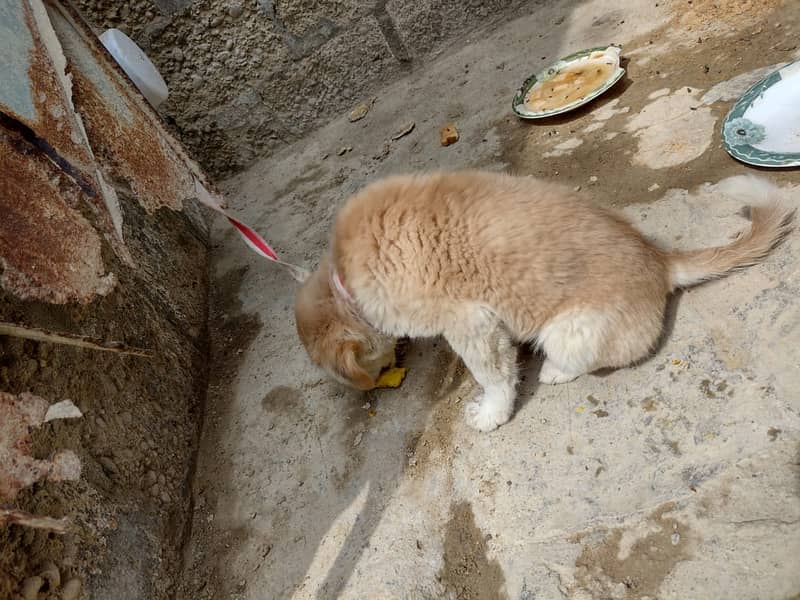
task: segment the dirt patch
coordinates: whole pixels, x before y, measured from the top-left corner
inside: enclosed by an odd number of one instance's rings
[[[681,7],[680,25],[691,31],[702,32],[723,32],[727,30],[739,30],[755,21],[760,20],[785,3],[785,0],[694,0]]]
[[[736,36],[674,38],[678,27],[673,23],[627,44],[622,52],[627,72],[624,79],[596,101],[562,116],[532,122],[506,117],[495,124],[496,133],[503,142],[501,157],[512,171],[561,182],[607,206],[619,208],[635,203],[658,200],[668,188],[691,189],[707,181],[715,181],[741,172],[741,165],[727,154],[721,146],[721,123],[733,102],[728,100],[702,105],[703,94],[716,84],[756,69],[790,60],[796,44],[793,33],[800,19],[799,12],[777,2],[715,2],[701,4],[749,6]],[[634,130],[631,125],[648,105],[658,114],[658,103],[670,105],[673,130],[686,121],[685,135],[662,141],[666,152],[670,144],[688,141],[699,145],[695,123],[702,121],[705,130],[711,119],[713,123],[711,140],[701,140],[711,149],[691,160],[684,156],[679,168],[650,168],[656,147],[650,131],[669,132],[663,128],[645,127]],[[773,175],[789,182],[792,173],[777,173]],[[736,60],[730,60],[734,46]]]
[[[84,467],[79,482],[40,482],[19,494],[16,507],[38,515],[70,518],[74,527],[63,537],[14,526],[0,529],[0,598],[14,598],[27,578],[57,572],[63,585],[74,579],[87,596],[110,597],[101,590],[117,581],[134,597],[162,599],[171,595],[179,559],[178,546],[185,532],[188,489],[204,387],[206,292],[205,241],[185,215],[162,209],[153,219],[122,189],[118,189],[124,214],[124,234],[138,267],[132,269],[119,261],[103,237],[102,241],[103,263],[120,281],[112,292],[85,305],[55,306],[41,302],[24,302],[0,291],[0,320],[34,325],[51,330],[115,341],[152,350],[152,357],[136,357],[0,336],[0,389],[13,393],[31,392],[52,402],[70,398],[85,415],[80,419],[45,424],[32,433],[32,456],[43,459],[62,449],[77,453]],[[60,598],[61,589],[49,584],[41,587],[38,600]],[[120,549],[137,547],[136,561],[127,561]]]
[[[575,562],[577,587],[589,592],[596,598],[604,597],[626,598],[658,597],[658,591],[663,581],[679,562],[690,558],[689,547],[692,537],[689,528],[667,514],[676,508],[674,503],[668,502],[658,508],[636,527],[627,529],[619,528],[604,532],[604,538],[598,543],[584,545],[581,553]],[[584,535],[578,535],[573,539],[580,542]]]
[[[459,600],[485,600],[504,599],[508,597],[504,590],[505,578],[502,570],[497,562],[489,559],[487,555],[487,536],[477,527],[471,505],[466,502],[459,502],[451,505],[451,516],[446,526],[444,545],[443,566],[438,576],[445,589]]]
[[[408,460],[408,473],[414,477],[423,477],[429,468],[435,465],[442,466],[450,463],[454,423],[458,419],[463,419],[463,411],[464,401],[469,401],[478,390],[477,386],[468,374],[464,364],[445,342],[439,341],[431,344],[422,351],[427,355],[433,354],[431,362],[437,367],[429,369],[432,377],[425,395],[435,404],[432,411],[432,416],[424,431],[410,434],[406,446]]]
[[[185,557],[186,567],[178,597],[201,599],[227,597],[234,591],[234,583],[229,575],[229,557],[250,534],[245,528],[227,529],[218,527],[214,521],[214,507],[228,486],[228,475],[234,468],[227,453],[218,450],[233,417],[230,400],[235,381],[247,349],[259,334],[263,324],[257,315],[242,312],[239,291],[249,268],[245,265],[230,271],[217,278],[212,287],[209,311],[209,334],[210,364],[205,415],[198,462],[213,462],[212,466],[199,466],[203,471],[216,473],[216,477],[195,480],[191,536],[198,546],[191,555]],[[275,388],[262,400],[262,406],[273,408],[285,400],[298,398],[300,393],[290,388]]]
[[[293,412],[295,407],[302,399],[300,394],[296,389],[286,386],[279,386],[269,391],[262,400],[261,403],[264,410],[271,414],[281,414],[287,412]]]

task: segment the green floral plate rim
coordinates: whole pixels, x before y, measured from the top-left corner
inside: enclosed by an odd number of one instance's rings
[[[536,83],[550,79],[566,66],[595,52],[599,51],[604,52],[611,48],[621,49],[621,46],[614,44],[582,50],[564,57],[526,79],[522,85],[517,91],[512,101],[512,110],[519,117],[523,119],[539,119],[553,116],[573,110],[591,101],[608,90],[625,74],[625,69],[619,66],[611,75],[601,87],[571,103],[556,109],[541,111],[528,110],[525,106],[525,98],[528,92]]]
[[[727,152],[736,159],[750,165],[775,168],[800,166],[800,152],[772,152],[757,148],[753,145],[762,143],[767,137],[766,129],[763,124],[754,122],[747,118],[747,113],[754,104],[761,99],[767,90],[788,76],[800,77],[800,61],[796,61],[779,69],[761,80],[748,89],[734,105],[724,120],[722,131],[722,141]]]

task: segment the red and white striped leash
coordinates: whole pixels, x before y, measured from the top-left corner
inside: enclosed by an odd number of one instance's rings
[[[291,276],[298,282],[302,282],[306,280],[309,274],[307,270],[299,266],[282,261],[272,247],[252,228],[231,216],[224,210],[220,202],[208,192],[204,186],[195,178],[195,188],[198,201],[205,206],[225,217],[236,229],[249,248],[264,258],[277,264],[288,271]]]

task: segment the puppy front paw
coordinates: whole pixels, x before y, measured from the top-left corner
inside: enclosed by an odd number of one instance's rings
[[[473,428],[482,432],[488,432],[493,430],[506,423],[510,419],[513,407],[513,397],[510,401],[505,394],[487,392],[476,401],[468,403],[465,408],[465,412],[467,423]]]

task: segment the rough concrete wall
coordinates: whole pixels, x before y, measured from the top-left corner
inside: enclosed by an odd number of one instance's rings
[[[458,41],[463,34],[519,6],[538,4],[527,0],[414,0],[328,0],[321,2],[302,0],[78,0],[78,5],[98,28],[119,27],[143,47],[161,71],[171,90],[164,111],[184,142],[205,167],[217,174],[232,172],[300,137],[366,98],[377,84],[402,74],[430,52],[445,47],[446,41]]]
[[[11,407],[26,412],[34,402],[45,405],[68,399],[78,406],[83,418],[47,422],[12,440],[0,427],[0,457],[12,456],[11,472],[26,485],[4,480],[0,488],[0,507],[65,522],[67,533],[0,522],[0,599],[125,599],[160,600],[172,594],[191,502],[189,488],[205,390],[206,264],[208,230],[204,217],[191,198],[197,173],[137,94],[74,15],[55,0],[28,0],[0,13],[1,43],[17,42],[23,68],[12,76],[0,69],[0,88],[25,93],[0,95],[0,393],[0,421]],[[54,482],[47,460],[73,452],[83,466],[79,479]],[[0,478],[8,474],[8,460],[0,465]],[[86,129],[66,130],[73,121]]]

